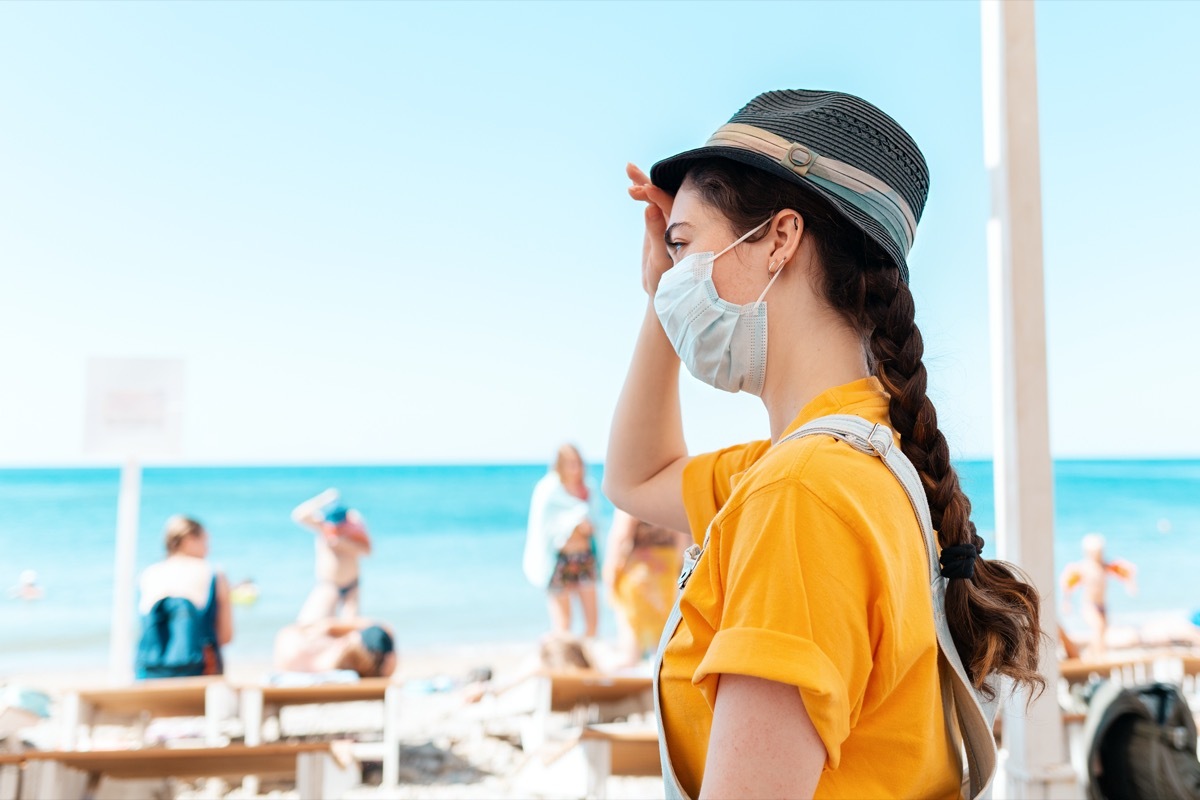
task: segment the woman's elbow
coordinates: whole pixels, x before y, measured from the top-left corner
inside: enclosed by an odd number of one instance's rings
[[[606,472],[601,483],[601,491],[609,500],[612,504],[618,508],[625,508],[628,501],[629,487],[614,478],[611,474]]]

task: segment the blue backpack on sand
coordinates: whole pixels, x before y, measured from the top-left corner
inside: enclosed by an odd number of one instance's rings
[[[138,681],[143,679],[220,674],[222,667],[215,629],[216,611],[216,574],[212,578],[207,606],[202,613],[189,599],[169,597],[159,600],[142,619],[142,630],[135,659],[135,674]]]

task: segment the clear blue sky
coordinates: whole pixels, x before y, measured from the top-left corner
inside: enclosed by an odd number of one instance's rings
[[[598,460],[645,300],[639,288],[640,211],[624,194],[626,160],[643,165],[699,142],[757,92],[777,88],[836,88],[862,95],[895,116],[918,140],[932,168],[932,191],[911,263],[934,395],[955,453],[970,458],[992,450],[985,234],[989,190],[982,164],[979,7],[977,3],[50,3],[0,3],[0,464],[71,463],[81,456],[85,360],[90,356],[180,357],[186,360],[185,462],[414,462],[541,461],[567,438]],[[1195,242],[1200,162],[1196,157],[1199,3],[1053,3],[1037,6],[1053,451],[1058,455],[1200,455],[1200,427],[1191,423],[1200,389],[1193,323],[1200,287]],[[755,399],[722,395],[686,379],[684,396],[689,442],[695,450],[765,435],[765,417]],[[1167,419],[1171,430],[1149,432],[1136,420],[1147,412]]]

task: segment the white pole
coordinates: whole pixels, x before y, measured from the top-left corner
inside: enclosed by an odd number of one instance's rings
[[[996,516],[998,556],[1023,568],[1042,594],[1041,621],[1051,643],[1056,641],[1053,489],[1049,439],[1035,30],[1033,3],[981,0],[985,158],[992,188],[992,213],[986,230],[990,281],[993,381]],[[998,798],[1073,798],[1083,794],[1066,756],[1062,720],[1057,701],[1058,667],[1053,646],[1043,647],[1041,671],[1047,682],[1046,691],[1027,708],[1024,692],[1010,699],[1004,710],[1005,781],[996,788]]]
[[[133,616],[134,610],[136,551],[140,500],[141,470],[138,460],[132,457],[122,466],[118,503],[116,547],[114,579],[113,610],[111,624],[109,677],[113,684],[127,683],[133,679]]]

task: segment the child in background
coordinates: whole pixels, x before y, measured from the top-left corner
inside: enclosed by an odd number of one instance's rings
[[[1120,559],[1109,562],[1104,559],[1105,537],[1093,533],[1085,536],[1082,541],[1085,559],[1067,565],[1060,578],[1064,614],[1070,613],[1069,596],[1077,587],[1082,589],[1081,612],[1092,630],[1091,642],[1087,654],[1092,659],[1103,657],[1105,651],[1108,623],[1105,597],[1108,577],[1114,577],[1126,583],[1127,592],[1131,595],[1136,593],[1136,567],[1131,562]]]
[[[331,488],[297,506],[290,515],[295,522],[315,532],[316,568],[317,583],[301,610],[298,621],[304,623],[339,616],[344,619],[358,619],[361,609],[359,559],[371,554],[371,541],[361,514],[343,505],[338,491]]]

